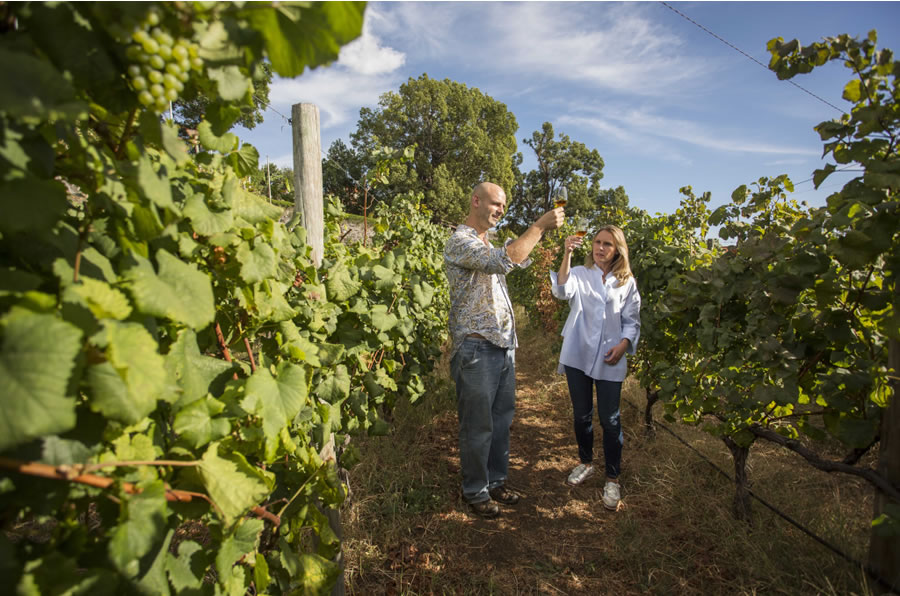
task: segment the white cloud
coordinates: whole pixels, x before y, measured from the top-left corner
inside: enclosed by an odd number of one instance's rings
[[[300,77],[292,79],[277,79],[270,87],[270,99],[277,107],[287,110],[295,103],[314,103],[320,108],[321,129],[350,128],[356,121],[360,107],[376,105],[381,94],[397,88],[402,77],[396,72],[405,64],[406,54],[384,44],[374,28],[385,19],[376,11],[369,8],[366,12],[363,34],[342,49],[338,61],[330,66],[308,71]]]
[[[641,95],[670,95],[689,89],[685,82],[696,80],[712,68],[709,61],[685,55],[681,39],[647,17],[647,9],[638,4],[529,2],[523,3],[428,3],[403,3],[378,6],[389,12],[392,23],[390,33],[404,40],[404,47],[414,47],[426,57],[450,58],[449,67],[465,66],[466,70],[496,73],[497,78],[532,76],[544,85],[552,81],[567,81],[589,87]]]
[[[745,138],[737,138],[724,131],[691,121],[661,116],[650,110],[642,109],[617,109],[606,106],[601,117],[565,116],[559,120],[569,124],[587,126],[601,133],[614,136],[618,141],[636,147],[651,147],[651,140],[667,140],[669,144],[685,144],[721,152],[743,153],[773,155],[818,156],[818,150],[806,147],[776,144]]]
[[[613,141],[610,145],[614,144],[621,147],[627,147],[634,151],[644,154],[654,156],[665,161],[685,165],[690,165],[694,162],[677,150],[672,143],[662,139],[635,134],[633,130],[602,118],[590,117],[562,116],[556,121],[562,125],[570,125],[577,128],[585,128],[591,130],[601,139],[609,139]],[[596,148],[603,154],[605,150],[604,143],[600,142]]]
[[[403,66],[406,60],[406,54],[389,47],[382,46],[379,38],[372,33],[373,23],[383,21],[383,17],[375,11],[367,11],[362,36],[342,48],[339,57],[338,64],[346,67],[353,73],[363,75],[378,75],[392,72]]]

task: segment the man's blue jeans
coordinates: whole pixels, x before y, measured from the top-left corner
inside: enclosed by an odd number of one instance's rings
[[[451,361],[451,373],[456,385],[459,422],[459,445],[463,495],[468,504],[490,500],[489,489],[503,485],[508,473],[510,427],[515,409],[515,350],[499,347],[484,339],[468,337],[463,342]]]
[[[603,432],[603,446],[606,477],[613,479],[619,477],[624,437],[620,420],[620,408],[621,382],[595,380],[589,377],[583,371],[572,367],[564,366],[573,407],[574,426],[580,462],[586,464],[592,463],[594,438],[593,429],[593,391],[596,387],[598,416]]]

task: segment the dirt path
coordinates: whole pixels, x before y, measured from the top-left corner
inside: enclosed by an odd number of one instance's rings
[[[573,489],[564,483],[568,473],[578,462],[571,420],[571,407],[564,377],[555,372],[555,363],[525,346],[517,353],[517,413],[512,427],[509,486],[523,497],[517,506],[502,506],[501,518],[494,520],[482,520],[469,516],[467,523],[471,544],[482,544],[481,548],[461,552],[468,565],[494,568],[497,579],[507,576],[507,581],[491,586],[499,593],[533,593],[602,594],[615,589],[611,582],[614,569],[605,568],[606,553],[616,549],[610,530],[618,514],[606,510],[601,503],[603,474],[596,474],[579,487]],[[600,428],[595,429],[596,450],[600,448]],[[459,501],[459,508],[465,512],[465,504]],[[456,437],[451,435],[445,438],[452,442]]]
[[[564,377],[556,373],[556,356],[548,348],[552,340],[528,329],[517,352],[517,412],[512,426],[509,486],[523,496],[517,506],[501,506],[501,517],[488,521],[472,515],[460,495],[457,426],[452,383],[435,389],[434,401],[442,404],[371,448],[365,463],[352,472],[366,489],[357,494],[346,515],[347,591],[351,594],[679,594],[858,594],[859,573],[771,516],[758,518],[755,528],[735,521],[731,515],[732,486],[695,455],[663,433],[650,441],[642,429],[642,391],[629,379],[623,389],[622,421],[625,438],[622,469],[623,502],[617,512],[606,511],[601,502],[604,475],[597,473],[576,489],[565,485],[566,476],[577,461],[568,394]],[[796,461],[760,447],[751,473],[772,498],[811,524],[830,523],[821,530],[851,549],[865,545],[870,504],[859,498],[848,500],[840,494],[863,494],[856,484],[837,485],[833,475],[797,476]],[[700,431],[682,427],[679,432],[725,469],[731,464],[724,444]],[[602,466],[601,430],[595,425],[595,462]]]
[[[419,436],[416,454],[424,471],[423,483],[437,489],[443,502],[435,512],[423,512],[405,540],[390,551],[378,573],[354,578],[352,593],[481,593],[526,594],[533,593],[602,594],[617,590],[622,594],[622,580],[616,580],[611,555],[616,550],[615,537],[619,532],[610,527],[624,520],[630,498],[627,491],[627,470],[623,470],[624,510],[614,513],[606,510],[601,503],[603,476],[597,473],[577,489],[564,484],[568,473],[578,460],[571,423],[571,409],[564,377],[555,372],[556,360],[539,353],[539,342],[529,343],[526,338],[517,352],[517,412],[512,426],[509,486],[523,497],[517,506],[501,506],[501,517],[488,521],[472,515],[460,496],[456,413],[450,410],[439,414]],[[629,421],[623,414],[627,442],[629,433],[628,425],[637,425],[636,411]],[[599,427],[594,440],[600,450]],[[627,466],[627,450],[622,466]]]

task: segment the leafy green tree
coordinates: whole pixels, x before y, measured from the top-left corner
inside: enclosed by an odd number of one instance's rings
[[[478,90],[448,79],[438,81],[424,74],[417,79],[410,78],[398,91],[383,94],[376,109],[362,108],[357,129],[351,136],[351,145],[370,170],[380,158],[372,156],[381,148],[400,152],[415,145],[415,157],[408,167],[392,170],[384,187],[384,193],[423,193],[427,206],[450,222],[460,221],[466,214],[471,188],[480,181],[488,180],[499,184],[510,192],[515,181],[514,164],[516,153],[515,131],[518,127],[515,117],[505,105]]]
[[[604,161],[596,149],[589,149],[582,143],[572,140],[563,133],[556,139],[554,130],[550,122],[545,122],[540,131],[535,131],[530,139],[522,139],[532,149],[537,162],[537,168],[520,176],[511,199],[505,224],[516,230],[524,229],[541,214],[553,207],[553,199],[560,187],[565,186],[568,194],[567,214],[594,217],[599,209],[606,207],[627,206],[627,197],[622,189],[605,191],[599,187],[603,175]]]
[[[252,78],[252,88],[248,102],[240,106],[240,116],[235,123],[249,130],[264,121],[263,112],[269,103],[269,88],[273,75],[270,63],[262,62],[256,65]],[[173,103],[173,110],[176,122],[181,128],[196,130],[210,106],[211,100],[209,95],[199,93],[193,96],[180,98]]]
[[[347,213],[361,214],[363,210],[364,180],[367,167],[364,158],[345,144],[341,139],[337,139],[331,145],[322,163],[324,194],[337,197]]]
[[[271,189],[271,201],[276,202],[294,204],[294,191],[293,170],[289,167],[280,168],[273,164],[269,164],[268,168],[264,164],[250,174],[250,180],[247,189],[261,196],[269,198]]]

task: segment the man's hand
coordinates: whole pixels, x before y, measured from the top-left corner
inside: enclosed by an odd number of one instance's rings
[[[564,223],[565,215],[563,207],[559,207],[547,212],[533,224],[543,232],[558,228]]]

